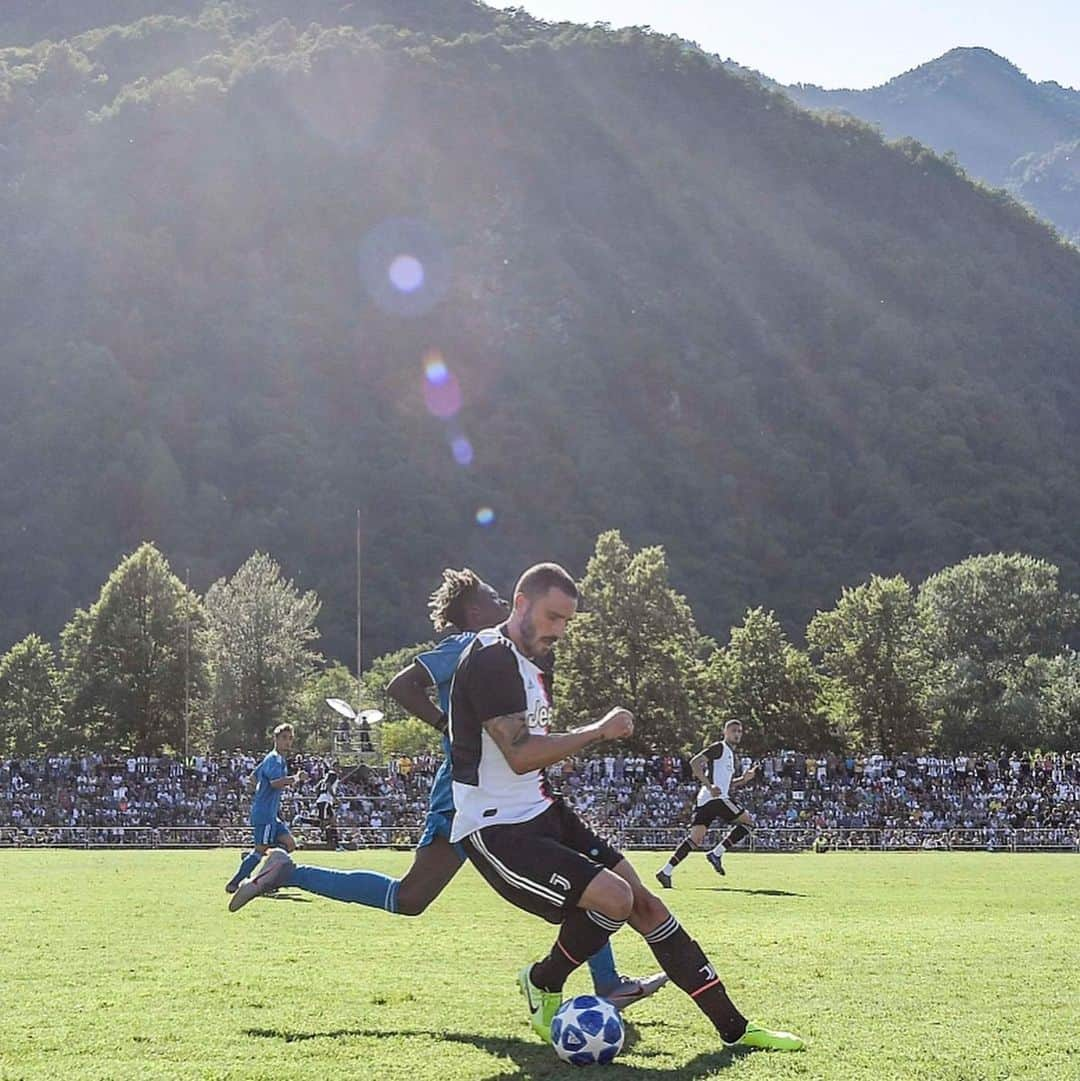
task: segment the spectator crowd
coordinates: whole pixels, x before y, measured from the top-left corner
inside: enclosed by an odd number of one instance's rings
[[[779,752],[761,759],[758,780],[739,794],[761,830],[801,828],[826,837],[836,831],[883,830],[917,837],[944,830],[1052,830],[1080,838],[1080,752],[1053,754],[849,756]],[[0,827],[27,834],[44,827],[225,827],[246,825],[251,795],[249,779],[258,761],[249,754],[237,752],[182,761],[172,758],[137,756],[116,759],[97,754],[0,761]],[[681,829],[689,823],[698,787],[686,759],[675,756],[628,756],[619,754],[566,763],[548,772],[552,782],[593,825],[626,843],[636,832]],[[430,786],[441,761],[440,756],[398,757],[379,770],[363,766],[349,774],[338,789],[337,827],[381,830],[389,843],[423,824]],[[331,764],[299,755],[290,768],[306,770],[311,780],[298,793],[286,795],[282,815],[299,825],[313,815],[314,788]]]

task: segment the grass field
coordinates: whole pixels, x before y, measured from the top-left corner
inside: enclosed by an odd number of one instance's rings
[[[285,890],[230,916],[222,886],[237,864],[237,852],[0,851],[0,1078],[242,1078],[485,1081],[581,1076],[532,1036],[513,980],[520,963],[545,951],[553,935],[546,924],[510,909],[466,868],[425,916],[411,920]],[[829,853],[825,855],[736,855],[722,880],[697,855],[685,864],[667,901],[717,965],[734,999],[752,1018],[803,1033],[811,1049],[794,1055],[727,1052],[688,998],[671,987],[630,1011],[630,1046],[614,1065],[595,1074],[606,1079],[836,1079],[840,1081],[1071,1081],[1080,1075],[1080,859],[1067,855]],[[312,854],[307,861],[401,872],[408,864],[406,853]],[[642,941],[626,929],[615,940],[621,970],[637,974],[656,968]],[[633,860],[644,876],[662,861],[641,852]],[[586,971],[574,975],[568,990],[586,990]]]

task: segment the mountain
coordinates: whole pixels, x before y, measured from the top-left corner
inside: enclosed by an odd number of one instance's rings
[[[878,126],[887,138],[913,137],[941,152],[953,152],[966,171],[989,184],[1009,188],[1069,235],[1080,237],[1074,223],[1080,215],[1080,203],[1073,188],[1062,188],[1054,182],[1053,170],[1042,176],[1041,187],[1030,186],[1023,181],[1024,159],[1045,157],[1080,139],[1080,93],[1053,82],[1034,83],[1014,65],[986,48],[957,48],[876,88],[865,90],[828,90],[804,84],[784,88],[792,98],[807,108],[845,112]]]
[[[856,120],[813,116],[674,37],[550,24],[468,3],[146,4],[7,4],[4,17],[23,42],[0,50],[0,451],[0,649],[32,630],[54,637],[75,607],[88,604],[123,553],[152,538],[200,590],[259,548],[323,598],[324,651],[352,657],[355,511],[364,534],[365,655],[426,636],[423,604],[443,565],[470,563],[503,588],[528,562],[552,557],[581,570],[599,530],[618,526],[632,544],[662,543],[704,629],[721,637],[749,603],[775,608],[791,631],[871,572],[924,575],[975,551],[1021,549],[1055,560],[1074,589],[1080,567],[1080,320],[1080,256],[1006,195],[974,185],[949,162],[910,139],[891,146]],[[149,11],[162,12],[114,27],[86,21]]]

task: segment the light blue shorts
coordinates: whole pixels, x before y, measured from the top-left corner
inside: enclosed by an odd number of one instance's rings
[[[419,849],[429,846],[440,836],[450,840],[454,812],[429,811],[426,817],[424,829],[417,846]],[[452,846],[463,863],[466,859],[466,853],[460,843],[452,843]]]
[[[279,836],[292,834],[288,825],[280,819],[276,819],[271,822],[253,824],[254,846],[266,845],[271,846]]]

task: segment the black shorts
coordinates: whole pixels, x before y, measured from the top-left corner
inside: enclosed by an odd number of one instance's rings
[[[715,819],[719,818],[728,823],[734,822],[744,811],[742,807],[725,797],[717,797],[698,807],[692,821],[692,826],[710,826]]]
[[[489,826],[464,838],[462,844],[471,863],[500,895],[517,907],[554,923],[560,923],[575,909],[586,888],[603,869],[614,869],[625,857],[589,828],[562,801],[556,801],[539,816],[522,823]]]

